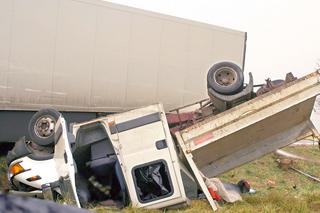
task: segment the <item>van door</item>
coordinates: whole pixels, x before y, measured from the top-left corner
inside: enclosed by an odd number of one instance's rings
[[[119,158],[127,184],[128,189],[132,204],[135,207],[161,208],[181,204],[187,201],[181,178],[179,165],[176,151],[173,143],[162,107],[162,105],[158,104],[113,116],[109,116],[108,120],[112,142],[118,149]]]
[[[56,166],[55,166],[59,179],[60,177],[59,184],[60,190],[65,202],[69,204],[74,205],[81,207],[76,191],[75,180],[75,166],[68,138],[67,131],[66,123],[64,118],[61,115],[56,124],[55,129],[55,150],[53,159],[54,159]]]

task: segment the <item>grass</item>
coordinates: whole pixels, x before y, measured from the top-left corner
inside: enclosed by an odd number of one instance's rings
[[[235,204],[225,205],[221,212],[319,212],[320,208],[320,183],[315,182],[291,170],[285,171],[279,168],[274,155],[272,154],[228,172],[220,176],[223,181],[236,182],[243,177],[248,180],[253,188],[257,190],[257,194],[244,196],[244,201]],[[320,152],[317,146],[311,147],[288,147],[284,150],[297,154],[318,159],[320,158]],[[315,176],[320,177],[320,165],[301,161],[294,161],[293,166]]]
[[[7,178],[7,171],[6,158],[4,157],[0,157],[0,191],[4,191],[9,188]]]
[[[227,182],[236,183],[242,179],[248,180],[250,184],[258,193],[250,195],[243,195],[243,201],[232,204],[223,204],[218,212],[227,213],[231,213],[235,212],[244,213],[266,212],[271,213],[275,212],[279,213],[295,212],[299,213],[304,212],[320,212],[320,183],[315,182],[291,170],[285,171],[279,168],[274,154],[271,154],[232,170],[220,176],[220,179]],[[212,212],[208,203],[204,200],[193,200],[189,207],[182,209],[165,211],[175,213]],[[317,146],[301,147],[289,147],[285,148],[286,151],[308,157],[320,159],[320,151]],[[311,163],[299,161],[295,161],[292,166],[315,176],[320,177],[320,165],[316,165]],[[122,212],[129,213],[134,213],[138,212],[147,213],[159,213],[164,211],[160,210],[145,210],[130,208],[123,209]],[[112,210],[107,210],[102,207],[92,209],[98,213],[115,212]]]
[[[274,155],[270,154],[262,158],[232,170],[218,177],[224,181],[235,183],[242,179],[248,180],[253,188],[257,190],[257,194],[247,195],[243,195],[243,201],[232,204],[222,204],[219,212],[227,213],[236,212],[250,213],[263,212],[300,212],[320,212],[320,183],[315,182],[291,170],[285,171],[279,168]],[[173,213],[212,212],[208,203],[204,200],[193,200],[190,206],[182,209],[172,210],[155,210],[139,209],[128,207],[120,211],[126,213],[153,213],[168,212]],[[320,151],[317,146],[311,146],[307,147],[287,147],[285,150],[293,153],[317,159],[320,159]],[[292,164],[296,168],[320,178],[320,166],[309,162],[296,161]],[[0,157],[0,171],[2,175],[0,179],[0,186],[2,189],[7,186],[5,174],[6,170],[5,160]],[[116,212],[119,210],[106,209],[103,207],[96,207],[90,209],[97,213]]]

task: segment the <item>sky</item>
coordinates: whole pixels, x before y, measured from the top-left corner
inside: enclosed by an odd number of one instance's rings
[[[252,72],[254,77],[254,83],[259,84],[269,77],[272,79],[284,79],[286,73],[291,72],[297,77],[301,77],[320,68],[320,0],[240,0],[150,0],[107,0],[111,2],[170,15],[234,29],[247,32],[248,34],[246,61],[244,72],[246,77],[248,72]]]

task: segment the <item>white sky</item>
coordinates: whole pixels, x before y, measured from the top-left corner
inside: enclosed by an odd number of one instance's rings
[[[300,77],[319,68],[320,60],[320,0],[231,0],[109,0],[109,1],[138,8],[198,21],[248,32],[246,63],[245,72],[253,72],[254,83],[261,83],[268,77],[275,79],[280,78],[284,79],[286,72],[292,72],[295,76]]]

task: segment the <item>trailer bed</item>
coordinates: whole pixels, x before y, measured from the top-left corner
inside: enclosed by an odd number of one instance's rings
[[[316,97],[320,92],[320,72],[317,71],[304,77],[280,87],[231,109],[217,115],[210,117],[203,121],[181,131],[176,133],[179,144],[182,150],[193,170],[199,169],[206,177],[213,177],[243,164],[261,157],[280,148],[288,145],[310,135],[319,135],[310,119]]]

